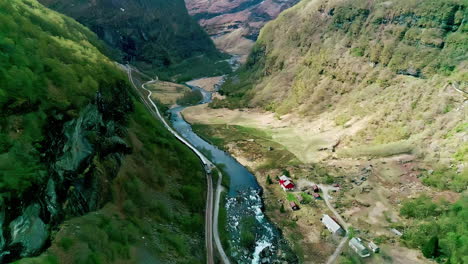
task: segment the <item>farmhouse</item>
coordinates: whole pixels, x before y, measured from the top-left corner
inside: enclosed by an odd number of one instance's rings
[[[281,187],[282,187],[284,191],[289,191],[294,189],[295,187],[294,183],[292,182],[293,181],[284,175],[279,178],[279,183]]]
[[[327,228],[331,233],[340,235],[341,236],[345,235],[345,232],[341,226],[332,218],[328,215],[324,214],[322,218],[321,217],[321,221]]]
[[[361,258],[368,257],[370,256],[370,253],[368,249],[362,244],[362,240],[359,238],[354,237],[354,238],[351,239],[348,244],[349,244],[350,248],[352,248]]]

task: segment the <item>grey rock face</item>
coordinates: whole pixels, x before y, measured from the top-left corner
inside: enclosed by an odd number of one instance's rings
[[[23,214],[14,220],[9,224],[10,230],[10,234],[12,239],[9,245],[20,244],[23,249],[21,253],[21,257],[35,254],[41,250],[48,238],[49,233],[47,225],[45,224],[39,216],[40,210],[40,204],[32,204],[26,208],[23,212]]]
[[[46,199],[45,199],[47,210],[48,210],[52,217],[54,217],[58,214],[59,206],[57,202],[57,196],[55,186],[55,182],[51,179],[49,179],[46,190]]]
[[[5,239],[3,234],[3,230],[2,228],[5,221],[5,213],[4,208],[1,208],[0,215],[0,250],[4,248],[5,246]],[[1,260],[1,255],[0,257],[0,262]]]
[[[63,147],[63,155],[58,160],[55,165],[55,169],[61,178],[63,178],[65,172],[72,172],[77,170],[83,161],[85,161],[93,152],[93,147],[85,136],[87,132],[98,129],[99,126],[102,125],[102,116],[98,111],[96,106],[92,105],[88,105],[83,111],[77,119],[67,122],[64,127],[64,132],[66,139],[66,141]]]

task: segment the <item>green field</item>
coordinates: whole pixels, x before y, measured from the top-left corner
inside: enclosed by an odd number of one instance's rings
[[[282,145],[274,141],[269,134],[261,130],[249,127],[234,125],[212,125],[192,124],[193,130],[209,142],[217,146],[222,149],[226,148],[227,144],[232,143],[250,155],[262,157],[263,159],[261,164],[259,164],[258,169],[276,168],[278,166],[284,166],[298,164],[301,162],[290,152]]]

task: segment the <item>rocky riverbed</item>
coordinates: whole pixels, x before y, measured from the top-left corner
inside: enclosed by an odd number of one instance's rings
[[[280,230],[273,225],[266,217],[263,212],[263,202],[261,196],[260,190],[251,188],[250,189],[240,192],[235,196],[227,197],[226,206],[228,214],[228,231],[231,237],[230,244],[231,256],[239,263],[298,263],[297,257],[292,252],[287,242],[282,236]]]

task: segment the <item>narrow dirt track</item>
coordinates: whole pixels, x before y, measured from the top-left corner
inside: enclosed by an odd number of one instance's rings
[[[343,227],[346,232],[347,233],[348,231],[348,225],[341,216],[335,209],[331,204],[329,200],[329,193],[328,195],[329,190],[336,190],[337,188],[319,184],[319,187],[322,191],[324,200],[328,208],[331,210],[341,226]],[[326,263],[327,264],[334,264],[341,253],[345,245],[348,240],[348,238],[347,234],[341,240],[338,246],[334,252],[328,259]]]

